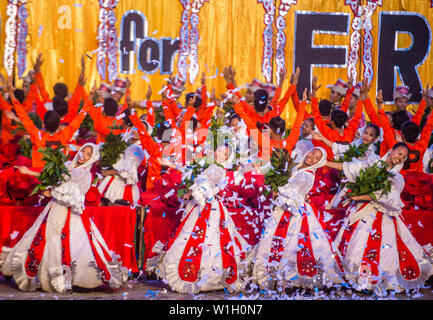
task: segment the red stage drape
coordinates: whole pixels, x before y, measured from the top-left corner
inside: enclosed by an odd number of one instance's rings
[[[86,209],[89,216],[94,222],[104,238],[109,248],[119,256],[123,266],[129,269],[134,273],[138,272],[137,262],[135,255],[134,239],[136,226],[136,211],[130,207],[117,206],[113,207],[87,207]],[[18,242],[24,234],[32,225],[44,207],[22,206],[4,206],[0,208],[0,251],[2,246],[12,246]],[[17,236],[11,240],[11,235],[15,234],[18,232]]]

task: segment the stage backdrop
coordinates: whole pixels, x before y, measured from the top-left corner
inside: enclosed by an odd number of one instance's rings
[[[358,81],[365,77],[373,82],[372,96],[380,87],[384,92],[384,98],[390,105],[394,87],[402,82],[409,85],[413,94],[410,102],[417,103],[420,99],[421,86],[428,82],[433,83],[433,60],[431,50],[431,26],[433,11],[432,0],[197,0],[10,0],[1,0],[1,36],[3,61],[1,72],[13,74],[20,86],[20,76],[26,75],[38,53],[43,53],[45,60],[42,70],[50,93],[55,82],[60,81],[66,82],[72,91],[78,78],[80,57],[86,55],[88,90],[93,83],[109,82],[117,76],[133,80],[132,95],[133,100],[143,100],[149,83],[153,89],[152,99],[159,100],[158,92],[171,72],[187,78],[187,90],[199,87],[202,72],[206,74],[208,87],[215,87],[218,94],[225,92],[225,82],[222,76],[222,69],[230,64],[236,68],[238,86],[243,86],[254,78],[275,84],[282,69],[287,70],[288,78],[297,65],[302,69],[299,91],[308,86],[313,74],[317,74],[322,85],[319,95],[324,98],[330,93],[326,86],[338,78],[347,79],[350,74]],[[283,115],[289,123],[295,119],[291,106]],[[282,89],[289,87],[287,78]]]

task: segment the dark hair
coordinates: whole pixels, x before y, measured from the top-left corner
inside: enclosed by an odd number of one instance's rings
[[[185,101],[185,106],[187,106],[190,99],[194,99],[193,98],[196,94],[196,100],[193,106],[197,109],[198,108],[199,108],[202,103],[202,100],[200,96],[193,92],[189,92],[191,93],[186,94]]]
[[[402,142],[397,142],[392,148],[392,150],[394,150],[400,147],[404,147],[405,148],[409,151],[410,151],[410,149],[408,145],[406,143]]]
[[[338,128],[342,128],[347,121],[348,120],[348,116],[344,111],[336,109],[331,112],[331,120],[335,125]]]
[[[279,116],[278,116],[270,119],[269,124],[270,129],[276,133],[282,135],[284,135],[286,127],[286,124],[284,120]]]
[[[380,128],[376,125],[372,123],[369,124],[365,126],[367,127],[364,128],[368,128],[370,127],[374,129],[376,133],[375,134],[376,139],[380,134]]]
[[[404,110],[400,110],[402,111],[397,111],[392,113],[392,117],[393,125],[394,129],[399,130],[403,129],[402,128],[402,124],[405,122],[410,120],[408,115],[406,111]]]
[[[416,142],[417,139],[420,133],[420,127],[416,124],[415,123],[410,121],[407,121],[402,124],[402,134],[404,138],[407,142],[412,143]]]
[[[117,112],[118,108],[118,104],[113,98],[109,97],[104,100],[104,104],[103,109],[104,107],[104,113],[108,116],[115,116],[115,115]]]
[[[320,101],[319,106],[319,111],[322,116],[328,116],[331,114],[332,106],[331,102],[329,100],[325,99],[324,99]]]
[[[68,112],[68,103],[63,97],[59,96],[55,96],[52,101],[53,106],[53,110],[57,112],[60,117],[64,117]]]
[[[306,119],[305,118],[304,123],[306,121],[310,121],[312,124],[314,130],[315,126],[314,118],[311,117]]]
[[[267,91],[263,89],[259,89],[254,92],[254,107],[257,112],[263,112],[266,108],[268,104],[268,98],[269,96]]]
[[[157,126],[156,135],[158,139],[162,141],[169,142],[171,138],[172,130],[171,126],[166,122],[162,122],[164,123],[161,123]],[[168,135],[169,139],[167,141],[167,137]],[[164,138],[166,139],[163,139]]]
[[[17,100],[22,104],[24,102],[25,96],[24,91],[20,89],[15,89],[14,91],[14,95]]]
[[[59,96],[65,98],[68,96],[68,88],[66,84],[58,82],[58,83],[55,84],[53,88],[55,97],[56,96]]]
[[[50,110],[51,111],[47,111],[44,117],[44,123],[45,129],[49,132],[55,132],[58,128],[60,124],[60,117],[56,111]]]
[[[126,109],[121,113],[125,115],[122,119],[125,124],[129,127],[133,126],[133,124],[131,120],[130,121],[130,116],[131,114],[130,109],[126,108],[128,109]]]
[[[196,117],[192,117],[190,120],[191,123],[192,121],[192,130],[195,131],[197,130],[198,125],[198,121]]]
[[[229,118],[230,123],[232,120],[236,118],[240,121],[241,121],[241,117],[237,114],[236,113],[232,114]]]

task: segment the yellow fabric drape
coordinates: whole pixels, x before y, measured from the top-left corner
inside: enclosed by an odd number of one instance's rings
[[[79,74],[80,56],[88,53],[93,59],[86,59],[88,83],[86,87],[88,91],[96,80],[98,86],[101,81],[96,66],[96,53],[90,54],[98,48],[97,36],[99,5],[97,0],[29,0],[28,4],[29,16],[27,20],[29,31],[27,42],[28,55],[27,59],[29,71],[39,51],[44,54],[45,62],[42,68],[48,91],[52,94],[52,87],[58,81],[64,81],[73,92]],[[213,76],[218,68],[218,76],[214,79],[207,79],[208,88],[216,87],[217,96],[225,91],[225,82],[221,74],[224,67],[231,64],[237,69],[237,85],[242,85],[256,78],[264,82],[261,69],[263,49],[264,12],[263,5],[255,0],[212,0],[204,3],[199,13],[200,21],[198,27],[200,38],[198,49],[198,55],[200,70],[194,84],[187,83],[187,90],[193,90],[199,86],[202,71],[208,77]],[[182,8],[179,0],[120,0],[115,12],[117,17],[118,36],[120,37],[120,21],[127,10],[137,10],[143,12],[148,21],[148,36],[178,38]],[[293,55],[295,10],[327,12],[345,12],[354,17],[349,7],[344,4],[344,0],[298,0],[297,5],[292,6],[286,16],[286,67],[288,71],[287,78],[284,82],[283,93],[288,87],[290,74],[293,70]],[[378,8],[372,18],[373,26],[372,34],[375,38],[372,50],[374,71],[377,69],[377,43],[379,11],[413,11],[425,16],[427,21],[433,21],[433,9],[429,9],[430,0],[414,0],[402,2],[398,0],[384,0],[382,8]],[[334,83],[337,78],[347,79],[347,70],[343,68],[324,69],[316,68],[312,71],[319,76],[319,83],[323,85],[318,95],[324,99],[329,95],[327,84]],[[131,90],[133,100],[143,100],[149,83],[142,79],[143,72],[137,70],[135,74],[129,75],[133,83]],[[340,35],[319,34],[314,37],[316,45],[343,45],[349,47],[349,35]],[[158,73],[147,75],[153,90],[152,100],[160,99],[157,93],[163,85],[167,76]],[[429,56],[418,69],[423,84],[432,80],[432,49]],[[1,28],[0,40],[4,44],[7,0],[0,0]],[[283,116],[290,124],[294,119],[296,114],[290,102],[289,106]],[[408,46],[410,38],[401,37],[397,44],[402,47]],[[372,95],[377,91],[373,82]],[[3,63],[0,71],[5,74]],[[277,10],[280,1],[275,0]],[[66,24],[69,16],[71,25]],[[176,59],[174,73],[177,72]],[[17,81],[19,87],[21,82]]]

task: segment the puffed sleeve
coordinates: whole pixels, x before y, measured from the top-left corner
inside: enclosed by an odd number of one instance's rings
[[[119,159],[113,166],[113,167],[117,172],[119,176],[125,180],[127,185],[132,185],[138,182],[138,174],[137,170],[144,158],[144,152],[139,145],[130,145],[125,151],[125,153],[121,155]]]
[[[347,145],[339,143],[334,142],[332,145],[332,151],[335,157],[335,159],[339,159],[342,158],[344,153],[348,150],[349,150],[350,145]]]
[[[400,195],[404,188],[405,183],[404,179],[402,175],[397,172],[394,177],[390,178],[392,182],[391,190],[388,194],[382,195],[380,191],[373,192],[377,199],[377,200],[372,201],[372,205],[379,211],[384,212],[392,216],[395,216],[400,214],[404,205],[401,199]]]
[[[352,161],[354,162],[343,162],[343,170],[344,174],[348,180],[354,182],[361,169],[366,165],[361,162],[357,161]]]
[[[311,173],[303,171],[297,173],[292,177],[289,180],[287,184],[283,186],[278,188],[278,196],[276,201],[278,206],[288,210],[295,215],[299,214],[299,212],[304,205],[306,196],[313,186],[315,176]]]
[[[81,214],[85,208],[84,203],[85,199],[85,195],[89,189],[92,181],[92,176],[90,171],[86,169],[80,168],[76,168],[71,171],[71,177],[67,181],[63,183],[59,186],[54,188],[51,192],[53,198],[59,203],[67,207],[71,207],[71,212]]]
[[[430,173],[429,163],[430,161],[433,157],[433,146],[426,150],[425,154],[424,152],[423,161],[423,171],[426,173]]]
[[[213,164],[194,180],[194,184],[190,188],[192,195],[193,199],[202,207],[208,202],[212,201],[215,196],[225,187],[228,181],[226,174],[225,169],[222,168]]]

